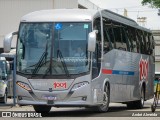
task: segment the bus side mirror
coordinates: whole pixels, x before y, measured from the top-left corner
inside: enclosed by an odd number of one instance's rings
[[[89,33],[88,38],[88,51],[93,52],[95,51],[96,43],[96,35],[98,32],[98,30],[94,30],[94,31]]]
[[[7,34],[4,39],[3,44],[4,49],[4,53],[9,53],[11,49],[11,44],[13,37],[13,36],[17,34],[17,32],[12,32],[8,34]]]

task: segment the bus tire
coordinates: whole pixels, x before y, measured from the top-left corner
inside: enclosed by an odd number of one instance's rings
[[[144,88],[142,88],[141,93],[141,95],[140,100],[136,101],[128,102],[127,104],[127,108],[130,109],[142,109],[144,106],[145,95],[144,92]]]
[[[134,102],[128,102],[127,105],[128,110],[129,109],[133,109],[135,107]]]
[[[34,110],[38,113],[41,113],[46,114],[50,112],[51,108],[51,106],[43,105],[33,105]]]
[[[4,104],[8,103],[7,102],[7,90],[2,98],[1,102]]]
[[[137,109],[142,109],[144,107],[145,95],[145,91],[143,87],[141,90],[141,95],[140,100],[136,101],[135,104]]]
[[[110,93],[109,86],[107,83],[104,88],[103,95],[103,104],[99,106],[98,105],[95,109],[99,112],[107,112],[109,108],[110,98]]]

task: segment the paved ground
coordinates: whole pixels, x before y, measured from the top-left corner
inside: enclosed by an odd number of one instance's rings
[[[89,118],[95,119],[96,120],[96,118],[98,119],[102,119],[106,118],[107,120],[110,116],[113,120],[115,119],[117,120],[117,116],[118,118],[118,120],[120,120],[119,117],[125,117],[125,119],[128,117],[134,120],[134,118],[135,116],[137,120],[139,120],[138,118],[143,116],[144,117],[148,117],[144,120],[149,119],[158,119],[156,118],[160,117],[160,108],[156,110],[157,111],[153,114],[150,107],[153,101],[153,99],[152,99],[145,102],[145,107],[142,109],[134,109],[136,110],[127,109],[126,105],[122,104],[114,103],[110,104],[110,107],[109,112],[105,113],[96,113],[89,109],[81,108],[52,108],[50,113],[49,114],[42,117],[42,119],[45,118],[45,120],[47,120],[53,117],[54,117],[54,119],[62,120],[68,119],[72,117],[76,118],[77,119],[82,119],[83,116],[83,119],[87,119],[90,120]],[[16,111],[20,112],[25,111],[30,112],[34,111],[32,107],[33,106],[25,106],[19,107],[17,104],[17,106],[10,108],[12,107],[6,106],[0,107],[0,111]],[[159,116],[154,118],[149,116]],[[10,101],[11,103],[11,100]]]

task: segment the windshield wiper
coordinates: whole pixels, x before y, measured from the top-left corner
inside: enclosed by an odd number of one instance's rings
[[[63,58],[63,56],[60,50],[57,50],[57,59],[59,55],[59,57],[65,72],[68,77],[70,77],[70,75],[66,64]]]
[[[42,55],[40,59],[36,65],[34,70],[33,70],[32,74],[31,78],[32,77],[38,72],[41,67],[45,62],[45,59],[44,59],[47,54],[46,50]]]
[[[36,75],[37,71],[38,72],[42,65],[46,63],[46,59],[48,54],[47,50],[48,52],[48,42],[47,42],[45,51],[44,52],[40,58],[40,59],[36,65],[35,68],[32,73],[31,78],[35,75]]]

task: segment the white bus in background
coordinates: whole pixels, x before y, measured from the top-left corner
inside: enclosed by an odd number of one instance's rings
[[[108,111],[110,101],[111,102],[117,102],[127,104],[127,107],[132,108],[143,108],[145,99],[147,100],[153,97],[154,64],[154,43],[151,31],[138,25],[135,21],[107,10],[102,10],[98,11],[94,10],[70,9],[61,9],[57,10],[45,10],[33,12],[22,17],[18,32],[11,33],[6,36],[4,40],[4,52],[10,52],[10,46],[13,35],[18,34],[16,53],[17,65],[16,77],[17,89],[18,104],[23,105],[33,105],[36,112],[49,112],[52,107],[64,107],[69,106],[86,107],[90,107],[101,112],[105,112]]]
[[[0,103],[2,103],[6,104],[7,103],[8,89],[8,77],[9,65],[8,60],[7,62],[5,57],[0,57]]]

